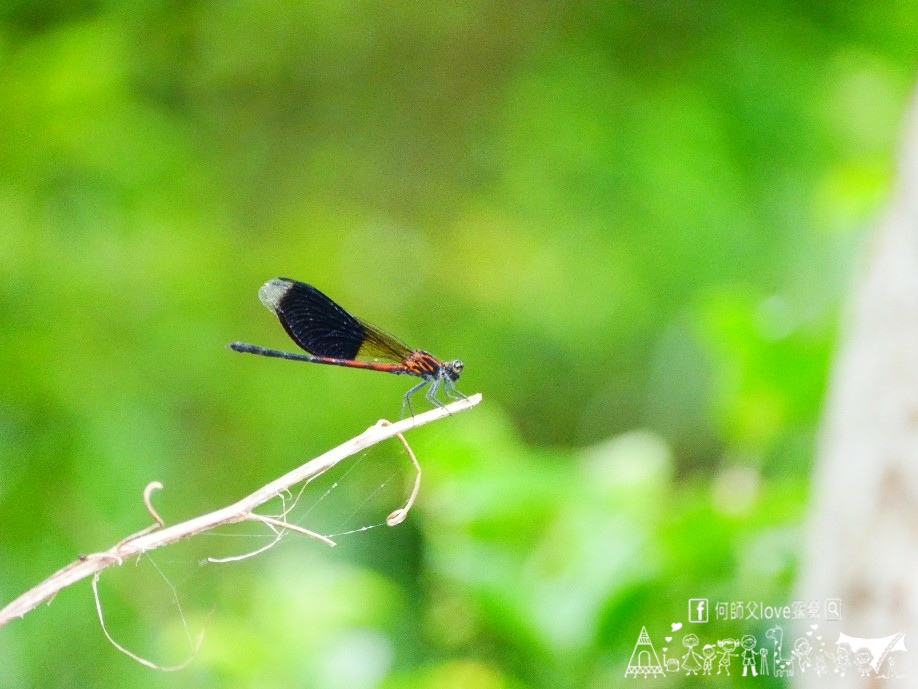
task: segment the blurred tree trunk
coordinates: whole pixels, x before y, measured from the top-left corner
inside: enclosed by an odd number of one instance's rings
[[[904,631],[907,648],[915,649],[918,616],[918,97],[909,110],[894,194],[872,237],[847,313],[848,317],[833,370],[823,424],[797,596],[803,600],[842,598],[841,632],[855,637],[881,637]],[[843,679],[834,674],[819,679],[811,672],[797,676],[797,687],[883,687],[887,680],[862,676],[851,666]],[[899,655],[896,671],[914,681],[917,664],[909,661],[914,649],[905,656]]]

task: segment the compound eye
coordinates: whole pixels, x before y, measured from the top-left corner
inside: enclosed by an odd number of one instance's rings
[[[448,367],[447,374],[450,380],[455,381],[458,379],[463,368],[463,364],[460,360],[457,360],[449,362]]]

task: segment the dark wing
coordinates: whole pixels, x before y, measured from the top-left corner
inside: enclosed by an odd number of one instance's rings
[[[263,304],[276,314],[287,333],[297,345],[312,355],[350,360],[361,359],[367,360],[376,359],[398,362],[411,352],[405,345],[387,335],[377,328],[354,317],[323,293],[311,285],[287,278],[274,278],[263,285],[258,294]]]

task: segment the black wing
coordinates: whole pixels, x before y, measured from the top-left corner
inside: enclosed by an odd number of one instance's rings
[[[259,291],[259,296],[263,304],[277,315],[280,322],[293,341],[304,350],[315,356],[349,359],[382,360],[397,362],[403,360],[410,352],[406,345],[375,327],[351,315],[326,295],[311,285],[287,278],[270,279]]]

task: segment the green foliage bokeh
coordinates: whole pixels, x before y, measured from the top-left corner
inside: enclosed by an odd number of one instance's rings
[[[264,280],[282,274],[314,283],[354,312],[443,357],[465,360],[460,390],[485,394],[482,406],[410,437],[426,471],[419,503],[404,526],[349,535],[339,550],[300,538],[236,567],[197,568],[197,554],[153,556],[169,573],[192,634],[207,625],[201,652],[180,675],[153,673],[116,652],[99,630],[87,583],[0,630],[0,686],[38,686],[569,687],[618,686],[640,626],[665,631],[693,596],[790,599],[815,437],[841,305],[861,239],[892,185],[894,143],[913,77],[918,13],[899,4],[467,3],[13,2],[0,9],[0,602],[7,601],[83,552],[103,549],[146,524],[139,496],[149,480],[166,484],[155,500],[170,523],[223,505],[398,410],[407,381],[396,377],[238,356],[223,348],[231,339],[292,348],[255,295]],[[126,566],[102,579],[112,632],[134,651],[169,665],[187,656],[186,630],[176,609],[142,600],[165,579]]]

